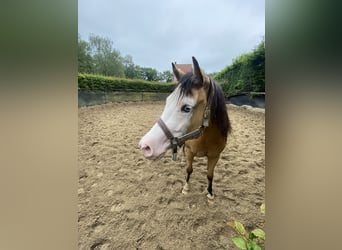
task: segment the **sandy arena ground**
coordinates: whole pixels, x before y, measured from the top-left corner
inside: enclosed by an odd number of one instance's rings
[[[194,170],[190,180],[191,190],[185,195],[181,193],[186,174],[185,159],[180,149],[177,162],[172,161],[170,151],[159,161],[152,162],[144,158],[138,147],[139,140],[151,127],[163,110],[164,102],[155,103],[134,103],[110,104],[79,108],[79,164],[78,211],[79,249],[221,249],[237,249],[230,239],[237,235],[226,223],[234,218],[242,222],[248,229],[264,226],[264,218],[259,209],[265,198],[265,114],[259,110],[227,105],[233,131],[215,169],[213,187],[215,197],[214,202],[209,202],[205,194],[207,183],[205,158],[196,158],[193,166]]]

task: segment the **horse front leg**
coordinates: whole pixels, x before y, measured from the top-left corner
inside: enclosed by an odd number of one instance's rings
[[[212,186],[214,174],[214,169],[218,161],[219,157],[208,157],[207,173],[208,185],[207,191],[208,191],[207,197],[211,200],[214,199],[213,191],[212,190]]]
[[[189,148],[186,147],[185,149],[186,157],[187,167],[186,171],[187,173],[186,182],[182,190],[183,195],[184,194],[187,194],[190,189],[189,187],[189,183],[190,177],[193,171],[192,165],[193,163],[194,155]]]

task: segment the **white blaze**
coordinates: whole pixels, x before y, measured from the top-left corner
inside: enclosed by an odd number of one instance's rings
[[[188,113],[182,112],[181,108],[185,105],[188,105],[192,107],[195,105],[195,101],[193,97],[189,96],[183,96],[179,99],[180,93],[180,89],[178,86],[167,98],[163,113],[162,112],[161,118],[172,133],[174,137],[178,137],[186,133],[188,126],[189,128],[192,112],[192,111]],[[139,144],[146,158],[154,159],[159,157],[164,154],[171,145],[169,140],[164,133],[158,124],[156,123],[144,137],[140,140]]]

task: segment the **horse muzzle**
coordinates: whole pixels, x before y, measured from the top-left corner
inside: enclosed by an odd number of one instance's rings
[[[164,155],[166,151],[170,148],[170,142],[165,136],[158,126],[156,125],[144,136],[143,136],[139,143],[139,146],[145,158],[152,160],[155,160],[159,158]]]

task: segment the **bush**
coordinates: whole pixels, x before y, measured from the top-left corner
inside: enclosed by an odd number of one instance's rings
[[[172,92],[174,88],[174,84],[170,83],[166,83],[152,82],[136,79],[130,79],[114,77],[101,76],[101,75],[86,74],[78,73],[78,89],[85,91],[102,91],[107,92],[114,91],[137,92],[152,92],[167,93]]]
[[[265,92],[265,51],[264,40],[252,52],[243,54],[240,56],[234,59],[233,63],[222,70],[214,74],[213,78],[217,81],[221,83],[226,97],[227,96],[238,94],[244,92]]]

